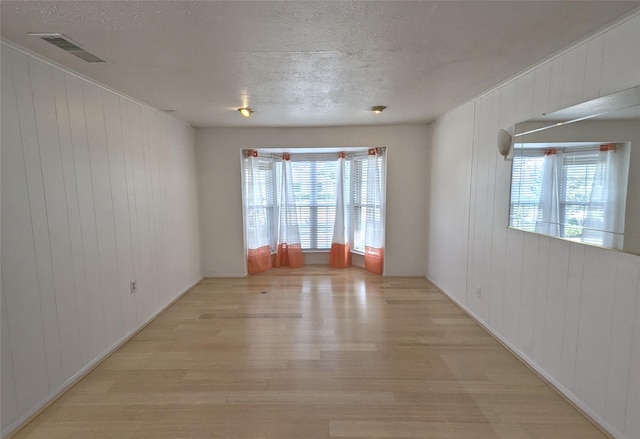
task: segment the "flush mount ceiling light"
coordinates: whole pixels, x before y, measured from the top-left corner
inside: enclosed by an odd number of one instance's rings
[[[387,107],[383,105],[376,105],[378,106],[373,106],[369,109],[373,112],[377,114],[379,114],[383,112]]]
[[[254,111],[247,107],[242,107],[244,108],[238,108],[237,111],[240,112],[241,115],[245,117],[250,117],[251,115]]]

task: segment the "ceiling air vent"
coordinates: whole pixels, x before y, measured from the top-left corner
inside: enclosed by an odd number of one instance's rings
[[[30,35],[37,36],[51,44],[90,63],[102,63],[106,61],[78,46],[75,42],[64,35],[59,33],[30,33]]]

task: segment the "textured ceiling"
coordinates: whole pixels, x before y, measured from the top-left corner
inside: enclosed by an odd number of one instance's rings
[[[324,126],[428,122],[443,113],[640,6],[638,2],[515,1],[511,2],[315,2],[69,1],[21,2],[4,1],[0,2],[2,37],[160,109],[176,109],[175,115],[195,126]],[[27,32],[62,32],[92,53],[109,61],[105,64],[89,64],[31,35]],[[246,104],[256,111],[250,119],[243,118],[234,110]],[[377,116],[367,109],[376,104],[388,105],[388,110]]]

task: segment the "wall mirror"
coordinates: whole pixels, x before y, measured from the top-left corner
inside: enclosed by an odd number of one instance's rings
[[[515,127],[514,133],[509,226],[516,229],[553,236],[573,241],[640,254],[640,85],[629,89],[519,123]]]

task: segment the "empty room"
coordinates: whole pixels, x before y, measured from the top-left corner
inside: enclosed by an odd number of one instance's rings
[[[453,439],[640,439],[640,1],[4,1],[0,2],[1,197],[0,416],[1,438],[235,439],[398,438]]]

